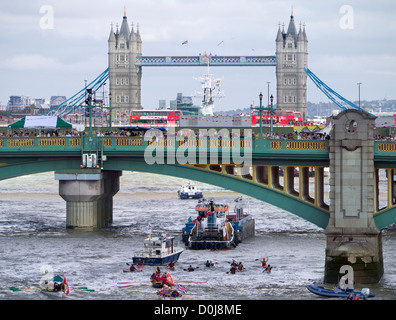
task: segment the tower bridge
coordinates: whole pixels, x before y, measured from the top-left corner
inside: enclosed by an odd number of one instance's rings
[[[108,68],[86,87],[96,91],[107,82],[109,82],[109,90],[111,94],[110,103],[117,106],[120,114],[130,114],[130,109],[142,109],[142,103],[141,99],[143,68],[150,67],[178,67],[205,66],[209,65],[213,67],[275,67],[276,75],[276,104],[286,110],[292,110],[300,112],[305,119],[306,117],[307,87],[307,74],[305,70],[308,68],[308,41],[304,25],[297,30],[292,12],[287,31],[279,26],[275,41],[276,47],[275,55],[265,56],[235,56],[213,55],[204,53],[197,56],[155,56],[143,55],[142,50],[143,43],[138,26],[136,30],[129,27],[125,11],[120,29],[117,26],[115,32],[112,24],[108,40]],[[44,113],[50,115],[64,115],[72,112],[79,107],[85,100],[84,88],[61,104]]]
[[[139,29],[129,28],[125,11],[120,29],[113,30],[112,25],[108,41],[108,55],[109,59],[108,68],[110,83],[110,91],[113,99],[112,103],[118,105],[122,114],[129,114],[131,109],[137,109],[142,108],[141,95],[141,81],[143,74],[142,67],[164,67],[203,66],[208,65],[212,67],[221,66],[233,66],[244,67],[248,66],[261,67],[276,67],[277,91],[276,97],[278,105],[287,110],[299,111],[305,119],[306,115],[307,76],[303,68],[308,68],[308,42],[304,26],[297,31],[292,12],[287,32],[280,25],[276,37],[276,51],[274,56],[227,56],[202,54],[198,56],[147,56],[142,54],[142,41]]]

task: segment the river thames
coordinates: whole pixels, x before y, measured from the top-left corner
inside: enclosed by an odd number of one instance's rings
[[[120,191],[114,196],[113,224],[109,227],[94,231],[83,231],[66,229],[66,203],[58,194],[58,184],[52,172],[26,176],[0,181],[0,300],[11,300],[52,299],[36,290],[11,291],[9,287],[30,288],[39,287],[43,266],[50,266],[55,272],[64,273],[70,286],[85,286],[95,291],[72,291],[66,299],[113,300],[140,300],[154,295],[156,291],[148,283],[126,288],[118,288],[117,282],[148,281],[155,268],[147,265],[141,273],[123,273],[135,251],[142,250],[146,229],[151,228],[154,233],[175,236],[180,246],[185,248],[181,238],[182,229],[189,216],[194,216],[195,200],[178,200],[176,191],[186,180],[164,176],[124,171],[120,181]],[[233,250],[221,251],[197,251],[185,249],[171,274],[174,281],[184,283],[189,299],[216,300],[320,300],[327,299],[311,294],[306,287],[309,283],[322,283],[324,273],[325,251],[325,236],[322,229],[292,214],[256,199],[243,196],[245,207],[254,218],[256,225],[256,235],[245,240]],[[384,274],[379,284],[365,285],[376,295],[373,300],[396,300],[396,225],[383,230]],[[232,201],[241,194],[199,183],[205,197],[228,203],[233,207]],[[246,271],[233,275],[228,273],[232,260],[243,263]],[[269,262],[273,268],[271,274],[263,273],[258,259],[269,256]],[[207,259],[216,262],[215,267],[210,269],[203,267]],[[193,272],[184,271],[190,265],[198,268]]]

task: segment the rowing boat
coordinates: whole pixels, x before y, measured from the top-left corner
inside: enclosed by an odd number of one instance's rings
[[[43,288],[40,292],[48,296],[58,298],[66,298],[67,296],[67,294],[63,291],[53,291],[44,289]]]
[[[66,277],[63,275],[59,275],[59,274],[48,280],[44,280],[40,283],[41,291],[43,294],[54,297],[63,298],[69,295],[69,286],[67,282]]]
[[[164,284],[164,281],[160,280],[153,280],[151,281],[152,287],[157,288],[163,288]]]
[[[134,269],[133,271],[128,269],[124,269],[123,271],[124,273],[135,272],[140,272],[144,270],[142,269]]]

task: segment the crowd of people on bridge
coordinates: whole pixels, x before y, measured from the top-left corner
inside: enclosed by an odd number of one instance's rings
[[[205,138],[227,138],[254,139],[259,136],[250,130],[239,130],[231,131],[218,129],[213,131],[207,130],[199,131],[188,129],[183,134],[184,137],[195,136],[196,139],[204,137]],[[17,137],[21,138],[32,137],[80,137],[81,133],[74,130],[15,130],[13,131],[0,133],[0,137]],[[294,131],[290,133],[276,133],[264,132],[262,136],[266,139],[287,140],[330,140],[330,135],[325,133],[307,132],[300,132]],[[139,131],[133,132],[125,130],[116,130],[102,130],[94,131],[94,134],[99,137],[143,137],[146,131]],[[389,136],[374,134],[374,141],[396,141],[396,135],[394,131]],[[165,139],[168,135],[167,131],[166,131],[161,132]]]

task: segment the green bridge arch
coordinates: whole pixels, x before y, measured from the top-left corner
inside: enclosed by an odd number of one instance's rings
[[[244,179],[211,171],[200,170],[199,168],[174,164],[155,164],[149,165],[140,157],[112,157],[104,162],[103,170],[133,171],[165,175],[197,181],[220,187],[253,197],[257,199],[280,208],[300,217],[312,223],[321,228],[325,229],[329,220],[329,213],[325,210],[315,206],[308,202],[304,201],[280,191],[263,186]],[[8,159],[7,165],[0,167],[0,179],[5,179],[20,176],[45,172],[69,170],[74,171],[81,165],[81,157],[79,153],[72,156],[64,157],[44,157],[20,158]],[[374,219],[378,228],[382,229],[396,222],[396,207],[392,207],[375,214]]]
[[[197,181],[220,187],[253,197],[257,199],[278,207],[298,216],[324,229],[327,225],[329,217],[327,212],[308,203],[290,196],[282,192],[258,185],[249,181],[235,177],[215,172],[211,172],[192,167],[175,164],[154,164],[150,165],[145,162],[143,158],[116,158],[108,159],[104,165],[104,170],[133,171],[165,175]],[[77,167],[79,167],[81,162],[80,157],[76,158],[53,158],[36,158],[29,161],[19,161],[14,164],[8,163],[8,171],[5,167],[0,170],[0,178],[3,179],[19,176],[45,172],[71,170],[75,172]]]

